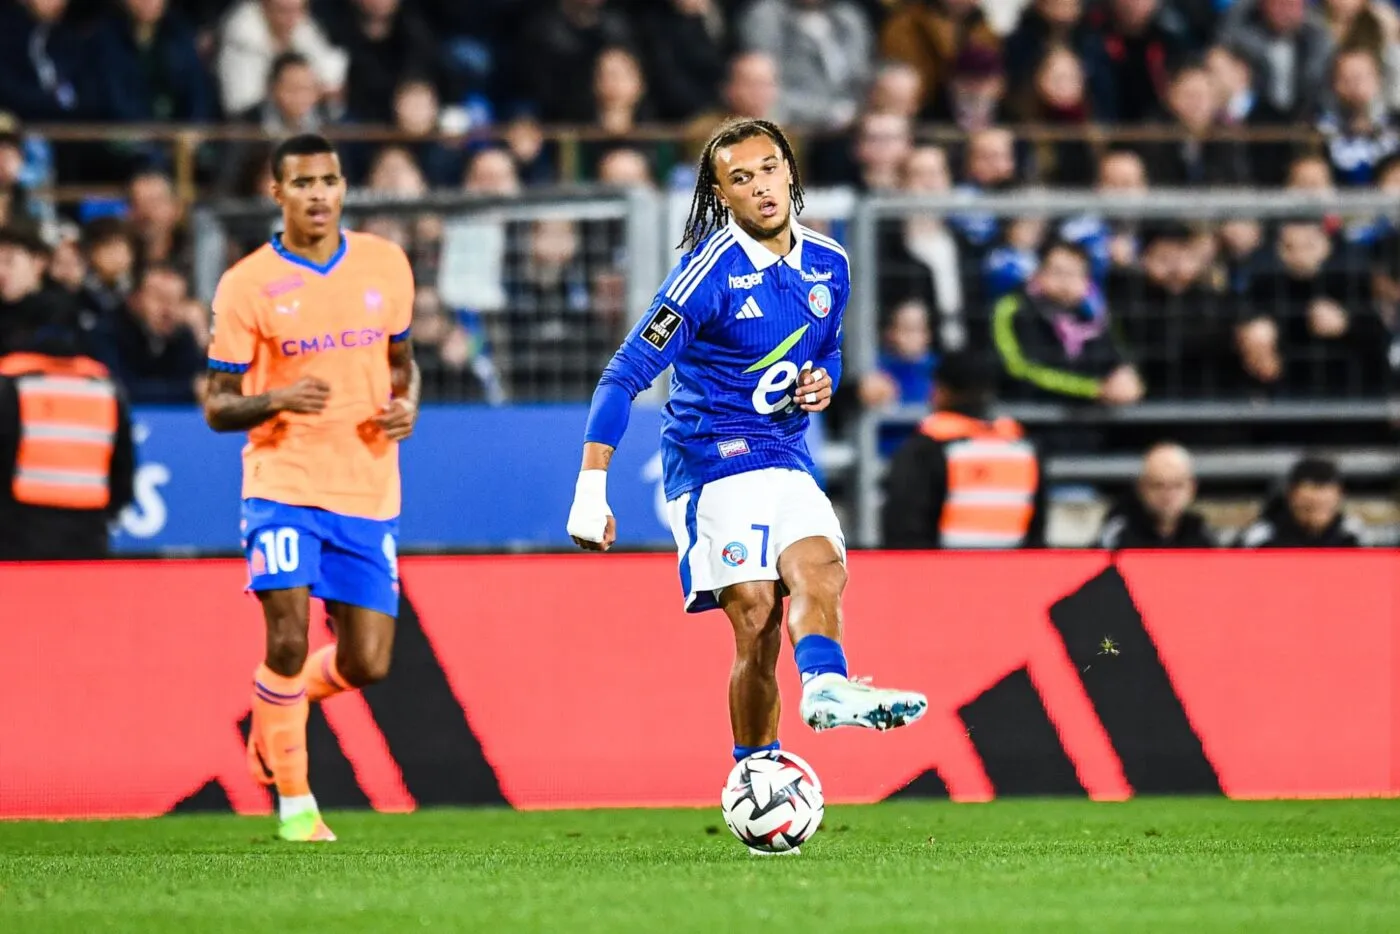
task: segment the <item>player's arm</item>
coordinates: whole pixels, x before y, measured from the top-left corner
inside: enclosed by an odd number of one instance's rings
[[[415,360],[410,331],[415,297],[415,285],[411,264],[401,249],[394,247],[388,261],[388,275],[392,288],[393,330],[389,339],[389,356],[391,383],[391,398],[374,420],[390,440],[401,441],[410,436],[416,422],[421,396],[421,373]]]
[[[392,396],[382,413],[374,419],[391,441],[401,441],[410,436],[416,421],[421,395],[421,372],[415,360],[411,341],[406,334],[400,339],[391,340],[389,354],[391,373]]]
[[[317,414],[325,408],[329,395],[329,385],[320,379],[306,376],[291,386],[250,396],[244,395],[242,389],[243,374],[213,369],[210,376],[208,393],[203,406],[206,421],[212,429],[218,432],[247,431],[282,412]]]
[[[214,326],[208,364],[210,377],[203,405],[206,422],[217,432],[247,431],[283,411],[313,414],[324,410],[329,394],[329,385],[318,379],[306,377],[289,387],[249,396],[243,394],[243,375],[251,365],[259,338],[251,301],[237,283],[221,279],[213,302]]]
[[[846,287],[840,290],[833,313],[836,318],[836,325],[825,340],[811,369],[799,374],[799,385],[803,390],[798,396],[799,407],[810,414],[820,412],[828,408],[839,386],[843,368],[842,351],[841,347],[844,329],[844,313],[849,297],[849,276],[847,276]]]
[[[586,427],[582,464],[566,529],[575,543],[587,550],[606,551],[616,538],[616,524],[606,498],[606,474],[612,455],[626,431],[633,401],[669,366],[698,330],[694,316],[703,305],[704,296],[678,308],[667,302],[664,284],[662,292],[625,340],[603,372],[592,399]]]

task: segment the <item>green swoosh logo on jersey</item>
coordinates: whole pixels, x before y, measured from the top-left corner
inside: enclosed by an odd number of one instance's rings
[[[755,372],[764,369],[782,359],[789,350],[799,342],[811,324],[805,324],[786,338],[776,347],[759,361],[742,372],[746,374]]]

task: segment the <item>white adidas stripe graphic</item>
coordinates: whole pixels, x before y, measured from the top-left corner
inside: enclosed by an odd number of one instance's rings
[[[736,316],[737,319],[750,319],[763,317],[763,313],[752,296],[748,296]]]

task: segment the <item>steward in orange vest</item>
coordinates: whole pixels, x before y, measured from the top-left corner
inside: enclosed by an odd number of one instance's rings
[[[884,548],[897,549],[1006,549],[1043,546],[1045,507],[1042,463],[1033,445],[1026,440],[1021,425],[1008,418],[989,420],[984,415],[991,403],[996,377],[994,371],[967,354],[957,353],[944,356],[936,373],[932,413],[894,454],[885,481],[885,503],[882,511]]]
[[[76,352],[66,339],[0,356],[0,560],[51,560],[99,558],[109,554],[108,524],[133,497],[134,453],[130,416],[119,388],[102,364]]]

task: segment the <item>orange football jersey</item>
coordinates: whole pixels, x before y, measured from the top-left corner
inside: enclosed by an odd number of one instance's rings
[[[386,520],[400,511],[398,449],[371,420],[392,397],[389,343],[408,338],[414,299],[414,283],[408,259],[397,245],[371,234],[345,232],[340,250],[324,267],[291,253],[275,238],[228,270],[220,280],[213,303],[214,325],[209,357],[211,369],[243,373],[243,394],[254,395],[291,385],[305,376],[318,377],[330,385],[328,405],[319,415],[280,413],[250,431],[243,455],[243,496],[325,509],[339,514]]]

